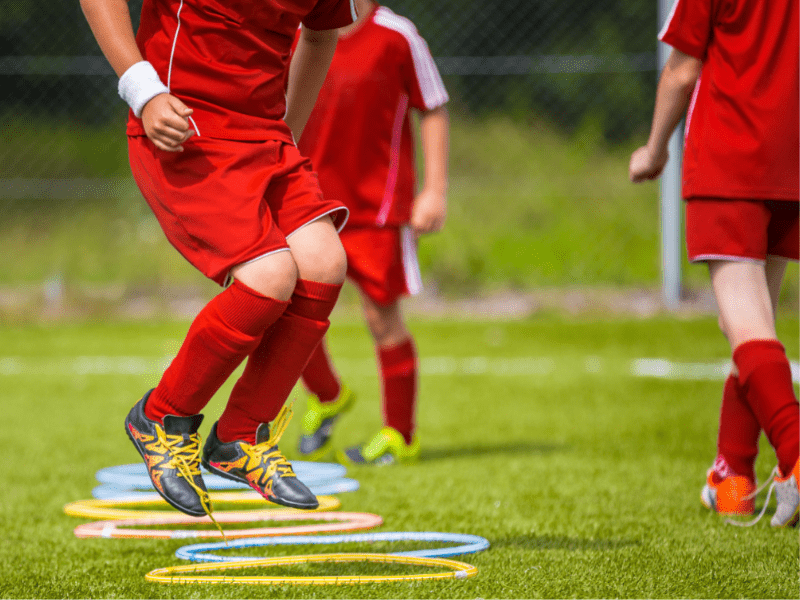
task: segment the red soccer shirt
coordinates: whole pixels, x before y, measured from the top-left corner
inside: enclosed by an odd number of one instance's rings
[[[409,109],[430,110],[447,103],[448,96],[426,43],[409,20],[384,7],[377,7],[357,28],[340,37],[336,53],[314,110],[298,144],[300,151],[310,158],[319,175],[321,187],[326,198],[342,201],[350,210],[348,226],[395,225],[409,222],[415,190],[414,147]]]
[[[798,181],[800,177],[800,106],[798,68],[800,41],[798,35],[798,0],[676,0],[670,16],[659,37],[662,41],[704,63],[687,116],[683,172],[683,196],[755,199],[798,200]]]
[[[352,23],[356,16],[352,0],[144,0],[137,42],[144,59],[150,61],[166,86],[194,112],[190,121],[198,135],[230,140],[280,140],[293,143],[291,132],[283,121],[285,113],[285,79],[293,39],[301,22],[311,30],[335,29]],[[130,113],[127,131],[129,135],[145,135],[142,122]]]

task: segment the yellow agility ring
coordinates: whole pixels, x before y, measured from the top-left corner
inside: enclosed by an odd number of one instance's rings
[[[217,513],[215,519],[218,524],[233,523],[250,523],[262,521],[280,522],[299,521],[314,521],[314,524],[291,526],[263,527],[247,529],[231,529],[224,534],[219,530],[191,529],[143,529],[144,526],[211,524],[209,516],[193,517],[176,511],[166,516],[143,518],[96,521],[77,526],[74,530],[74,535],[79,538],[135,538],[144,539],[226,538],[233,539],[251,537],[310,534],[371,529],[382,524],[383,520],[380,516],[370,513],[340,512],[317,512],[299,511],[288,513],[272,509],[247,511],[229,511]]]
[[[147,581],[169,584],[248,584],[281,585],[289,584],[302,585],[348,585],[405,581],[452,579],[467,579],[475,576],[479,570],[474,566],[463,562],[441,558],[426,558],[385,554],[355,553],[303,555],[221,563],[206,563],[175,566],[156,569],[144,576]],[[201,572],[261,567],[271,567],[315,563],[348,563],[351,562],[391,563],[451,569],[450,571],[403,575],[322,576],[275,577],[255,576],[210,576],[194,575]]]
[[[142,500],[135,498],[112,500],[87,499],[69,503],[64,506],[64,513],[70,516],[94,519],[122,519],[155,518],[176,515],[176,510],[138,510],[124,507],[143,506],[169,507],[169,505],[160,497]],[[300,512],[302,509],[284,508],[269,502],[259,495],[252,495],[240,492],[209,492],[211,501],[223,502],[241,505],[251,505],[260,509],[267,505],[274,514]],[[342,507],[339,499],[332,496],[318,496],[319,508],[310,511],[306,510],[301,512],[313,512],[332,511]],[[215,515],[221,514],[228,511],[215,511]]]

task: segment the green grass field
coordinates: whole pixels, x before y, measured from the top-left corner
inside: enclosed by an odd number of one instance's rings
[[[63,515],[63,504],[90,496],[96,470],[139,459],[123,432],[122,419],[139,395],[158,380],[162,359],[174,352],[188,325],[184,322],[119,322],[5,326],[0,354],[0,378],[6,415],[0,446],[4,455],[0,515],[5,542],[0,545],[0,597],[197,597],[532,598],[537,597],[790,598],[798,596],[798,530],[773,530],[766,519],[748,530],[731,526],[701,507],[698,495],[714,453],[721,380],[676,380],[633,377],[630,364],[637,358],[662,358],[684,363],[725,361],[728,350],[713,318],[599,319],[542,316],[521,321],[493,322],[412,320],[422,360],[419,423],[424,455],[418,466],[349,470],[362,486],[358,492],[341,495],[342,510],[374,512],[384,516],[382,531],[436,531],[478,534],[491,540],[490,550],[462,558],[481,569],[476,578],[465,581],[313,588],[226,586],[166,586],[144,582],[143,575],[152,569],[182,563],[172,555],[182,541],[76,539],[71,530],[83,520]],[[379,427],[378,385],[366,329],[356,320],[338,319],[331,328],[330,345],[342,374],[360,396],[356,409],[342,420],[336,439],[340,445],[359,441]],[[402,549],[353,545],[346,548],[292,547],[283,551],[254,549],[266,555]],[[797,314],[784,316],[779,329],[793,361],[798,357]],[[227,385],[208,406],[204,435],[224,404]],[[765,443],[756,469],[763,480],[774,465],[774,455]],[[409,572],[406,567],[386,568],[358,565],[341,568],[348,573]],[[287,569],[292,574],[334,574],[334,566]],[[287,451],[296,444],[300,420],[295,418],[283,442]]]

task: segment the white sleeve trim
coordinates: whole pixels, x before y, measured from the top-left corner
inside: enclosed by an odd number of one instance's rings
[[[449,99],[440,74],[426,42],[419,34],[415,26],[409,19],[402,17],[385,7],[379,7],[374,16],[374,23],[400,33],[406,40],[410,48],[417,80],[427,110],[431,110],[445,104]]]
[[[657,37],[657,39],[661,41],[666,34],[667,30],[668,30],[677,8],[678,4],[681,0],[674,0],[674,2],[662,28]]]

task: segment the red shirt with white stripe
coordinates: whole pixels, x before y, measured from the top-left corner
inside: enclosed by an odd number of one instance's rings
[[[354,0],[144,0],[136,42],[144,58],[151,63],[170,92],[195,111],[189,121],[198,135],[231,140],[279,140],[293,143],[291,132],[283,120],[285,113],[285,82],[291,47],[300,23],[313,30],[336,29],[353,23],[356,18]],[[127,130],[128,135],[145,135],[141,120],[130,112]]]
[[[448,96],[425,40],[420,36],[412,22],[379,5],[355,29],[340,37],[336,52],[315,108],[298,144],[300,151],[311,158],[325,196],[343,203],[351,210],[347,227],[397,225],[409,222],[415,190],[414,146],[410,110],[429,111],[447,103]]]
[[[800,40],[798,36],[798,0],[676,0],[672,12],[658,38],[684,53],[703,61],[702,70],[686,119],[686,134],[683,164],[683,194],[685,198],[708,197],[751,199],[798,200],[798,182],[800,178],[800,105],[798,72]]]

